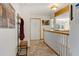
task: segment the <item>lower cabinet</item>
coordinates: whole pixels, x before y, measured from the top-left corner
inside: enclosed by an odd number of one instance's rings
[[[68,41],[67,35],[59,34],[51,32],[45,31],[44,34],[44,39],[45,43],[51,47],[57,54],[62,56],[66,56],[67,54],[68,49],[67,48],[68,43],[67,39]]]

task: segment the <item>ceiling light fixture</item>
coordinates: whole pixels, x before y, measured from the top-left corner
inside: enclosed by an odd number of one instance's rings
[[[58,4],[49,4],[49,6],[48,7],[52,10],[56,10],[58,6]]]

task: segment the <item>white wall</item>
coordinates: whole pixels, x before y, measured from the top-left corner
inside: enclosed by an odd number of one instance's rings
[[[16,54],[16,50],[17,52],[16,48],[17,50],[17,26],[16,28],[17,25],[15,23],[15,28],[0,28],[0,56],[15,56]],[[12,4],[16,10],[17,10],[17,5]],[[16,23],[16,18],[15,21]],[[16,14],[15,15],[16,17]]]
[[[15,56],[16,54],[17,41],[17,38],[16,29],[0,29],[0,56]]]
[[[74,7],[73,10],[74,16],[73,14],[74,18],[71,22],[70,30],[71,28],[70,33],[69,42],[70,46],[71,50],[70,48],[71,55],[73,55],[77,56],[78,55],[79,57],[79,13],[76,11],[78,10],[79,12],[79,8],[77,10],[76,8],[74,3],[73,6]]]

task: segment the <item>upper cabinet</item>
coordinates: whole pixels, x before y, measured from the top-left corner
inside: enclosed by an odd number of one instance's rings
[[[65,6],[65,7],[61,9],[56,12],[55,13],[55,17],[63,14],[64,13],[69,12],[69,5]]]

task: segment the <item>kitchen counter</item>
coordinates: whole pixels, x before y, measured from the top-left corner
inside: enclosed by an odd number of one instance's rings
[[[47,29],[42,29],[45,31],[56,33],[58,34],[69,35],[69,31],[67,30],[59,30]]]

